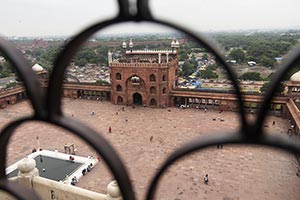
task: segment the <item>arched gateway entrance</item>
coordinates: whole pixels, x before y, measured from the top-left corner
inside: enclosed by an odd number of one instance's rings
[[[133,104],[136,105],[142,105],[142,98],[141,94],[137,93],[134,93],[133,96]]]

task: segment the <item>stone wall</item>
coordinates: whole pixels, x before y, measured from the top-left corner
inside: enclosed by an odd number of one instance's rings
[[[37,192],[40,197],[44,200],[54,199],[65,200],[71,200],[69,199],[76,200],[106,200],[106,194],[102,194],[91,191],[74,186],[61,183],[51,180],[37,176],[33,178],[32,185],[33,190]]]
[[[177,78],[175,73],[178,67],[177,60],[167,63],[162,64],[152,63],[113,63],[111,66],[111,81],[112,85],[111,90],[111,102],[114,104],[133,105],[133,94],[138,93],[142,96],[142,103],[144,106],[157,107],[163,107],[170,106],[169,95],[170,92],[175,85]],[[137,76],[140,80],[139,84],[132,84],[131,77]],[[117,79],[116,73],[121,74],[121,79]],[[154,75],[155,81],[149,79],[151,75]],[[151,100],[155,100],[156,105],[151,105]],[[155,93],[151,92],[151,88],[155,88]],[[118,101],[121,96],[122,102]],[[117,87],[121,88],[118,91]],[[163,93],[164,88],[165,88],[165,92]]]

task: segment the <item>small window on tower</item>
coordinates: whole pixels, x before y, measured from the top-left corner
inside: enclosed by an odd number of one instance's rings
[[[116,73],[116,80],[121,80],[121,74],[120,73]]]
[[[153,74],[150,75],[150,80],[151,82],[155,82],[156,80],[155,75]]]
[[[162,81],[166,81],[166,75],[163,75],[162,80]]]
[[[164,87],[162,91],[163,94],[167,93],[166,92],[166,88]]]
[[[117,101],[117,103],[122,103],[123,102],[123,98],[120,96],[118,96]]]
[[[157,93],[156,92],[156,88],[155,87],[151,87],[150,89],[150,93],[153,94]]]
[[[151,107],[152,106],[156,106],[157,104],[155,99],[151,99],[150,102]]]
[[[122,91],[122,86],[121,85],[117,85],[116,90],[118,91]]]

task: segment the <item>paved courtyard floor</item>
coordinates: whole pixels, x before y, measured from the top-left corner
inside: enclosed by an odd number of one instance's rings
[[[140,107],[133,108],[125,106],[122,112],[122,106],[113,105],[109,102],[99,102],[93,101],[64,99],[63,108],[65,115],[87,124],[101,134],[111,143],[126,165],[138,199],[143,199],[150,181],[157,170],[170,153],[183,144],[197,137],[203,137],[215,134],[238,131],[239,123],[238,113],[228,112],[219,113],[218,111],[209,110],[205,113],[203,110],[171,108],[165,109],[155,109]],[[161,182],[155,199],[187,200],[196,199],[218,199],[222,200],[257,199],[279,200],[300,198],[300,179],[296,174],[298,167],[296,156],[283,151],[259,146],[243,146],[225,145],[221,150],[214,146],[195,153],[177,162],[168,169]],[[40,122],[31,122],[18,128],[9,145],[7,165],[14,163],[39,146],[43,149],[63,151],[65,143],[75,143],[77,154],[85,156],[92,155],[96,156],[95,151],[75,136],[59,128]],[[105,193],[107,185],[113,178],[102,160],[93,170],[81,179],[77,186],[98,192]],[[9,121],[33,113],[27,101],[8,107],[0,111],[0,127],[3,128]],[[265,123],[266,132],[274,134],[286,134],[289,125],[287,120],[270,115]],[[204,174],[209,174],[209,185],[203,183]],[[110,125],[113,132],[107,132]],[[95,114],[91,115],[92,110]],[[272,125],[273,120],[276,124]]]

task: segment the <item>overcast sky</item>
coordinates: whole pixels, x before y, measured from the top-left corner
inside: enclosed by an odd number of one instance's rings
[[[183,26],[198,31],[238,30],[247,29],[261,29],[296,28],[300,29],[300,0],[190,0],[150,0],[150,5],[153,13],[156,18],[161,18],[173,22],[179,23]],[[118,11],[117,2],[113,0],[12,0],[1,0],[0,13],[0,34],[7,36],[70,36],[77,33],[84,28],[98,21],[114,17]],[[164,29],[147,25],[132,25],[116,26],[105,31],[105,33],[112,31],[117,33],[166,31]]]

